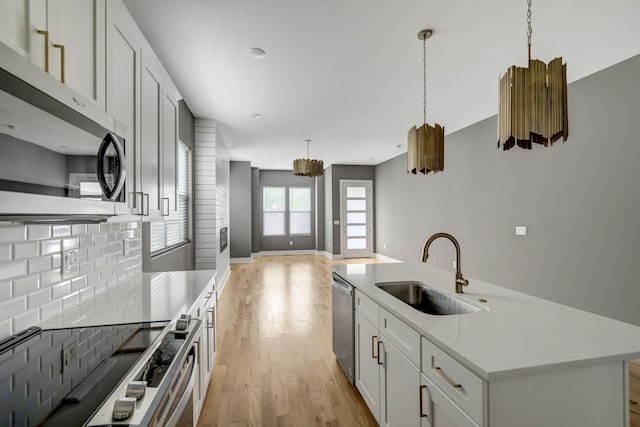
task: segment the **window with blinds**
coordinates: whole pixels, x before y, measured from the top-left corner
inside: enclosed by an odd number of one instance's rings
[[[189,185],[188,181],[189,173],[189,148],[181,142],[178,145],[177,194],[177,214],[176,219],[164,221],[151,222],[150,227],[150,248],[151,254],[161,252],[169,248],[183,244],[188,242],[188,191]]]

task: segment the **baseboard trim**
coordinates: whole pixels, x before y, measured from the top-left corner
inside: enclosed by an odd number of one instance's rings
[[[248,263],[252,262],[253,255],[252,257],[236,258],[230,258],[230,262],[231,264],[240,263]]]
[[[261,251],[259,256],[282,255],[319,255],[318,251],[314,250],[279,250],[277,251]]]
[[[216,297],[218,300],[221,296],[223,291],[227,284],[230,277],[231,271],[232,270],[228,267],[227,269],[217,282],[216,285]]]
[[[402,263],[402,261],[380,254],[376,253],[374,255],[375,258],[382,260],[386,262],[393,263]]]

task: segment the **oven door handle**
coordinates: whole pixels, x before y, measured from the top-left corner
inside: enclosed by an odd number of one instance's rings
[[[193,411],[193,407],[189,408],[186,407],[189,401],[193,402],[192,397],[197,370],[194,367],[194,363],[192,360],[190,377],[189,382],[179,402],[174,411],[165,425],[165,427],[176,427],[179,421],[185,410],[189,410]]]

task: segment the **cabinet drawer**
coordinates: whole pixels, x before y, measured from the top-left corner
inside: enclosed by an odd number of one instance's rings
[[[377,303],[356,289],[355,292],[355,310],[358,311],[361,315],[373,325],[377,327],[379,323],[379,307]]]
[[[424,338],[422,340],[422,370],[430,380],[477,423],[481,425],[483,418],[484,397],[483,394],[483,381],[478,377],[451,357],[446,354],[429,341]]]
[[[453,402],[422,374],[421,377],[421,402],[424,402],[420,414],[426,414],[431,422],[423,425],[433,426],[446,425],[454,425],[458,427],[480,427]]]
[[[396,348],[416,366],[420,366],[420,335],[414,330],[399,319],[384,309],[380,307],[380,318],[379,329],[382,336],[382,341],[387,340],[393,344]]]

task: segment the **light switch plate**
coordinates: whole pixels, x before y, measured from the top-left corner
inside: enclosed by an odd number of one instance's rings
[[[526,236],[527,234],[527,227],[525,226],[516,226],[515,229],[515,234],[519,236]]]

